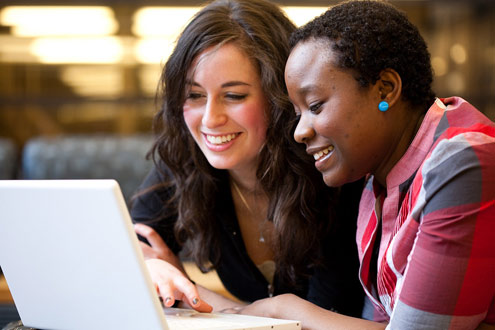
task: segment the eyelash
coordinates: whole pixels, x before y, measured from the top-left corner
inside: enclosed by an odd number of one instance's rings
[[[239,101],[244,100],[247,96],[247,94],[226,94],[225,97],[234,101]],[[199,93],[196,93],[192,92],[187,95],[187,99],[195,100],[199,99],[204,96],[203,95]]]
[[[226,94],[226,97],[231,99],[235,101],[239,101],[245,99],[247,96],[247,94]]]
[[[318,113],[322,105],[322,103],[315,103],[310,105],[308,110],[313,113]]]
[[[197,93],[192,92],[187,95],[187,99],[197,100],[198,99],[202,97],[202,95],[203,94]]]

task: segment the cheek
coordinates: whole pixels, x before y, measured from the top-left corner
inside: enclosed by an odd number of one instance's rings
[[[313,127],[318,135],[328,138],[335,139],[339,139],[338,137],[343,127],[341,121],[338,117],[338,115],[331,111],[325,111],[313,117]]]
[[[186,124],[186,125],[191,133],[193,133],[198,124],[198,122],[201,122],[201,114],[197,111],[186,105],[183,108],[183,117]]]
[[[266,103],[253,103],[248,105],[244,108],[244,112],[243,121],[246,127],[250,129],[259,139],[265,139],[268,122],[268,117],[266,113],[267,106]]]

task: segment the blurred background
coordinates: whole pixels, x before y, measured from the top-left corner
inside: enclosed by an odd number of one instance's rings
[[[95,1],[47,1],[1,0],[0,5],[0,137],[12,139],[19,151],[29,139],[39,136],[56,136],[62,134],[108,133],[122,136],[150,132],[150,122],[155,111],[154,96],[161,68],[172,48],[177,34],[202,2],[196,1],[141,1],[119,0]],[[443,1],[390,1],[406,12],[412,21],[417,24],[428,43],[435,71],[435,90],[439,96],[459,95],[467,99],[494,120],[495,112],[495,0]],[[298,24],[302,24],[337,1],[273,1],[286,7],[290,17]]]

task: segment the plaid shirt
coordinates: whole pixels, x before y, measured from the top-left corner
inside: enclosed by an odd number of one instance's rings
[[[404,155],[387,176],[387,186],[386,191],[369,178],[360,203],[357,238],[360,262],[360,280],[375,309],[375,320],[382,316],[389,321],[388,329],[474,329],[482,321],[495,324],[495,124],[463,99],[454,97],[437,101],[429,110],[414,140]]]

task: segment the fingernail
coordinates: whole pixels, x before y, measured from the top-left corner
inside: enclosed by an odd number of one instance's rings
[[[173,299],[171,297],[167,297],[165,300],[165,305],[170,301]]]
[[[199,299],[198,298],[194,298],[192,301],[193,305],[197,305],[199,301]]]

